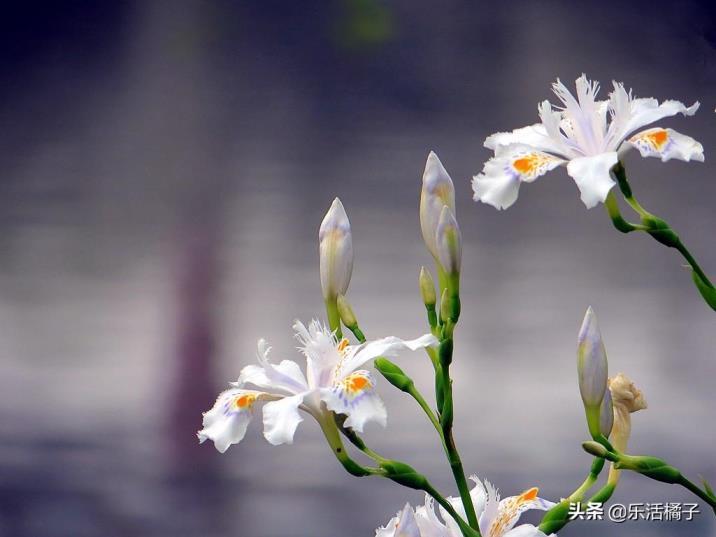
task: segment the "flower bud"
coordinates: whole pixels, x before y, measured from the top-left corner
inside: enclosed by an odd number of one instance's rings
[[[605,458],[609,453],[605,446],[597,442],[593,441],[586,441],[582,443],[583,449],[588,453],[596,457]]]
[[[427,485],[427,481],[425,477],[417,472],[414,468],[402,462],[394,460],[385,460],[380,463],[380,466],[385,472],[386,477],[406,487],[424,491]]]
[[[333,300],[340,294],[345,294],[351,278],[353,263],[353,251],[351,230],[349,221],[340,199],[336,197],[322,222],[319,231],[320,276],[324,300]]]
[[[454,186],[450,177],[435,153],[431,151],[427,159],[422,181],[422,186],[420,204],[420,221],[422,234],[426,246],[435,259],[439,259],[436,243],[436,233],[442,209],[446,204],[454,213],[455,209],[455,201]]]
[[[462,240],[460,230],[452,209],[446,205],[444,205],[441,212],[436,233],[436,247],[440,264],[447,274],[452,275],[460,272],[462,249]]]
[[[355,328],[358,324],[357,320],[352,308],[349,303],[347,299],[340,293],[337,298],[337,307],[341,320],[345,326],[350,329]]]
[[[420,289],[423,302],[426,306],[435,306],[436,302],[436,293],[434,281],[430,272],[423,266],[420,271],[419,280]]]
[[[374,360],[374,367],[395,387],[404,392],[408,392],[412,389],[414,384],[412,379],[405,374],[396,364],[385,358],[380,357]]]
[[[578,337],[578,373],[580,393],[586,408],[600,408],[607,386],[608,364],[605,350],[595,314],[591,306],[587,310]]]

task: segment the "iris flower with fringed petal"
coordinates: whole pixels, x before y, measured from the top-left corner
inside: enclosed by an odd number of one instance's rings
[[[704,161],[703,146],[692,138],[668,128],[655,127],[637,132],[644,127],[660,120],[680,113],[687,116],[693,115],[699,107],[698,101],[689,107],[678,101],[668,100],[659,104],[655,98],[636,98],[626,91],[622,83],[613,82],[613,89],[607,100],[597,100],[599,85],[582,75],[576,82],[576,98],[559,79],[553,85],[553,90],[563,105],[555,109],[546,99],[538,107],[541,123],[489,136],[483,145],[494,151],[494,156],[485,164],[482,172],[473,178],[474,198],[502,210],[510,206],[517,200],[519,187],[522,182],[531,182],[560,165],[566,165],[568,174],[573,178],[581,194],[581,199],[588,209],[605,200],[610,190],[616,184],[609,173],[624,152],[635,147],[643,157],[659,157],[663,162],[671,159]]]
[[[367,422],[374,421],[385,426],[387,417],[385,406],[375,390],[376,382],[371,372],[360,368],[378,356],[394,356],[402,350],[416,350],[437,344],[437,339],[429,333],[414,340],[405,341],[392,336],[352,346],[347,339],[337,340],[334,333],[314,319],[307,328],[300,320],[293,325],[301,345],[299,349],[306,358],[306,375],[296,362],[286,359],[275,365],[269,361],[270,348],[264,339],[258,342],[258,364],[244,367],[237,382],[232,384],[232,388],[221,393],[212,408],[203,416],[203,429],[198,432],[199,441],[212,440],[219,452],[225,452],[229,446],[242,440],[252,418],[255,404],[260,401],[265,402],[263,409],[264,437],[273,445],[292,443],[296,428],[302,420],[299,409],[308,413],[318,420],[330,419],[330,412],[347,415],[344,425],[361,433]]]
[[[475,476],[470,476],[475,485],[470,494],[479,522],[480,532],[483,537],[546,537],[535,525],[527,524],[516,525],[523,512],[534,509],[550,510],[556,504],[538,497],[538,488],[531,488],[516,496],[512,496],[501,499],[498,490],[488,481],[481,481]],[[426,496],[425,504],[414,510],[408,505],[383,527],[376,530],[376,537],[463,537],[457,524],[441,506],[440,513],[444,522],[436,515],[433,498]],[[466,517],[460,498],[451,497],[447,498],[459,515]]]

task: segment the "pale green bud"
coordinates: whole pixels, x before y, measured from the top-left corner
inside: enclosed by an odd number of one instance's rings
[[[322,221],[319,232],[320,277],[324,300],[334,300],[339,294],[344,296],[350,282],[353,265],[353,250],[350,224],[344,208],[339,198],[335,198],[329,210]]]
[[[448,275],[452,275],[460,273],[462,252],[462,240],[461,233],[453,212],[451,208],[445,205],[442,209],[436,233],[436,246],[438,255],[438,259],[442,267]]]
[[[588,453],[596,457],[605,458],[609,455],[608,450],[601,444],[597,442],[593,441],[586,441],[582,443],[583,449]]]
[[[436,296],[435,284],[430,271],[423,266],[420,271],[419,280],[420,289],[423,302],[426,306],[435,306],[437,297]]]
[[[351,306],[346,298],[342,295],[338,295],[337,300],[337,306],[338,310],[341,320],[345,326],[349,328],[355,328],[358,324],[356,317]]]
[[[454,186],[450,177],[435,153],[431,151],[427,159],[422,181],[420,204],[420,221],[423,238],[427,248],[435,258],[439,259],[436,241],[436,234],[442,209],[446,204],[454,213],[455,209],[455,199]]]
[[[445,288],[441,294],[440,305],[440,316],[443,323],[450,318],[451,311],[450,304],[450,296],[447,288]]]

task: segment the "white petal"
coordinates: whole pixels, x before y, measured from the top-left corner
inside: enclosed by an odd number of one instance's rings
[[[501,147],[505,147],[516,144],[529,146],[535,150],[548,152],[563,155],[567,149],[563,143],[561,137],[556,137],[554,131],[548,130],[545,125],[539,123],[516,129],[510,132],[501,132],[495,133],[487,137],[484,142],[483,146],[496,152]]]
[[[223,454],[230,445],[238,443],[243,439],[252,416],[253,407],[256,401],[265,394],[251,390],[237,389],[231,389],[223,392],[219,395],[213,407],[203,415],[203,427],[197,434],[201,444],[208,439],[213,441],[217,450]]]
[[[502,535],[512,529],[519,519],[523,512],[534,509],[545,510],[552,508],[555,504],[541,498],[537,497],[538,488],[531,488],[521,494],[522,495],[508,497],[501,500],[498,505],[497,514],[492,520],[487,535],[495,534],[498,527],[500,530],[497,534]]]
[[[502,537],[547,537],[543,532],[533,525],[529,524],[524,524],[512,529],[503,535]],[[556,534],[550,534],[551,537]]]
[[[411,340],[403,340],[393,336],[389,336],[381,339],[375,340],[356,346],[350,346],[346,348],[346,354],[344,359],[337,374],[337,378],[347,375],[371,360],[380,356],[385,357],[392,357],[405,350],[415,351],[423,348],[436,346],[439,343],[436,337],[430,334],[426,334],[418,338]]]
[[[663,163],[673,158],[684,161],[696,160],[703,163],[704,159],[703,146],[694,139],[688,136],[677,132],[672,129],[653,128],[641,132],[631,137],[626,144],[636,148],[640,153],[642,157],[659,157]]]
[[[289,360],[283,360],[278,366],[269,362],[268,356],[271,349],[264,339],[258,341],[258,358],[260,366],[250,365],[243,368],[236,384],[239,388],[247,384],[251,384],[257,387],[274,391],[278,390],[290,394],[300,393],[307,390],[307,382],[298,364]]]
[[[581,193],[581,199],[587,208],[591,208],[595,206],[599,203],[603,203],[607,196],[610,190],[615,184],[610,175],[610,170],[618,162],[618,157],[616,152],[608,152],[593,156],[576,158],[571,160],[567,165],[568,173],[575,181]]]
[[[612,117],[607,138],[607,148],[614,150],[633,132],[647,125],[664,118],[680,113],[687,116],[693,115],[699,108],[698,101],[688,108],[681,102],[672,100],[666,101],[661,104],[654,98],[633,98],[631,91],[627,92],[622,83],[613,82],[614,88],[609,97],[609,104]]]
[[[295,431],[298,425],[303,419],[298,410],[299,405],[302,403],[304,395],[299,394],[291,397],[287,397],[277,401],[266,403],[263,409],[264,435],[268,442],[273,445],[288,444],[292,444]]]
[[[409,504],[406,504],[402,511],[398,513],[396,517],[392,518],[385,527],[379,528],[376,532],[376,537],[429,537],[425,535],[421,535],[413,510]]]
[[[329,328],[314,319],[307,329],[302,322],[296,321],[293,327],[296,332],[296,336],[301,344],[300,349],[306,357],[307,363],[308,384],[310,388],[331,386],[336,365],[343,359],[337,348],[338,342]]]
[[[485,507],[478,519],[480,530],[483,535],[489,536],[491,526],[499,516],[500,497],[497,489],[493,484],[486,480],[483,483],[486,491],[486,498]]]
[[[328,409],[334,412],[348,415],[344,425],[362,433],[366,423],[373,421],[385,427],[387,420],[387,414],[385,406],[375,390],[376,382],[370,372],[363,370],[359,370],[347,376],[332,388],[325,388],[321,390],[321,399],[325,402]]]
[[[698,101],[689,107],[678,101],[672,100],[665,101],[659,104],[657,100],[652,98],[640,98],[638,99],[633,99],[631,103],[630,117],[625,126],[621,136],[624,138],[636,130],[667,117],[673,116],[680,113],[686,116],[694,116],[700,105]]]
[[[420,531],[421,537],[446,537],[447,527],[439,520],[435,512],[433,498],[426,494],[424,505],[415,509],[415,517]],[[455,537],[461,537],[460,532]],[[459,532],[459,528],[456,529]]]
[[[498,147],[495,156],[486,162],[481,173],[473,178],[472,186],[474,193],[474,200],[489,204],[498,209],[503,209],[512,205],[517,199],[520,182],[531,182],[564,162],[564,160],[524,145],[515,145],[504,147]]]

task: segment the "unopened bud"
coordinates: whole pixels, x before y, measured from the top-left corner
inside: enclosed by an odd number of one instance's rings
[[[380,357],[374,360],[374,366],[391,384],[400,390],[406,392],[410,391],[414,385],[413,380],[404,373],[399,367],[389,360],[382,357]]]
[[[339,198],[335,198],[329,210],[322,221],[319,232],[320,275],[323,294],[325,300],[333,300],[340,294],[345,294],[351,278],[353,263],[353,252],[351,228],[346,212]]]
[[[596,457],[605,458],[607,457],[609,453],[607,449],[601,444],[597,442],[593,441],[586,441],[582,443],[583,449],[588,453]]]
[[[442,209],[436,232],[436,247],[439,261],[444,271],[449,275],[460,273],[462,252],[462,239],[460,230],[452,209],[446,205]]]
[[[439,259],[436,243],[436,233],[442,209],[445,205],[455,211],[455,201],[454,186],[450,177],[435,153],[431,151],[427,159],[422,181],[420,204],[420,221],[422,234],[426,246],[435,259]]]
[[[595,314],[591,306],[587,310],[578,337],[577,363],[580,394],[583,401],[589,429],[591,435],[596,438],[601,433],[600,414],[600,409],[607,387],[608,364],[605,350]]]
[[[420,289],[423,302],[426,306],[435,306],[436,302],[436,293],[434,281],[430,272],[423,266],[420,271],[419,280]]]
[[[351,329],[355,328],[358,324],[356,317],[351,306],[346,298],[342,295],[338,295],[337,300],[337,306],[338,310],[341,320],[345,326]]]

